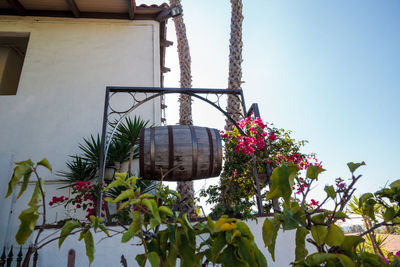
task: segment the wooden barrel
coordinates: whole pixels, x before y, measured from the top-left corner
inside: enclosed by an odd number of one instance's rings
[[[219,132],[218,130],[204,127],[177,125],[172,126],[166,126],[147,128],[142,129],[140,133],[140,175],[143,179],[156,180],[161,180],[161,169],[163,174],[167,173],[169,170],[173,170],[163,179],[166,181],[185,181],[212,177],[216,177],[220,174],[222,162],[222,144]]]

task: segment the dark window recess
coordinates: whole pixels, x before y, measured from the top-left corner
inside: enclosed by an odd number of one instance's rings
[[[29,37],[29,33],[1,32],[0,33],[0,95],[16,95],[24,60],[27,48]]]

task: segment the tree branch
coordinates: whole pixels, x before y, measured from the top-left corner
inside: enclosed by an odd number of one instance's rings
[[[40,236],[44,229],[46,222],[46,204],[44,191],[42,187],[42,180],[39,176],[35,167],[32,168],[35,174],[38,181],[38,183],[42,199],[43,206],[43,210],[42,217],[43,217],[42,221],[42,225],[41,225],[37,235],[34,243],[35,251],[36,251],[40,248],[36,248]]]

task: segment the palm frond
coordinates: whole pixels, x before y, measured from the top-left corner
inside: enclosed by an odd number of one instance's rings
[[[96,174],[96,166],[90,163],[85,159],[77,155],[70,156],[71,160],[66,162],[67,170],[65,171],[58,171],[55,173],[59,176],[66,178],[65,180],[71,183],[73,183],[77,181],[86,181],[90,180],[94,178]]]
[[[118,138],[114,138],[111,143],[108,152],[108,160],[111,162],[123,162],[128,160],[129,158],[130,148],[130,144],[124,140]]]
[[[140,130],[143,128],[149,127],[149,121],[145,121],[135,116],[133,120],[129,117],[126,118],[124,122],[117,126],[117,129],[115,134],[115,138],[123,140],[129,143],[131,147],[137,144],[139,139]],[[114,122],[114,125],[116,125],[116,122]]]
[[[92,135],[91,134],[89,138],[83,138],[84,142],[83,144],[79,144],[79,148],[82,152],[82,158],[86,160],[92,164],[99,167],[101,148],[101,143],[99,134],[98,133],[96,138]]]

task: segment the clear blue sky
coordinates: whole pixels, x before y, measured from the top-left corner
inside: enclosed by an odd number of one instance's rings
[[[329,182],[340,176],[344,177],[348,174],[346,162],[364,160],[368,165],[359,170],[364,176],[358,186],[359,192],[374,191],[387,182],[400,178],[400,142],[399,138],[400,124],[400,1],[393,0],[311,1],[286,1],[244,0],[243,49],[243,88],[248,107],[252,102],[258,102],[263,120],[293,131],[296,138],[309,140],[305,152],[316,152],[327,171],[323,176],[316,192]],[[230,22],[230,1],[214,0],[193,1],[183,0],[184,14],[192,56],[193,87],[227,88]],[[194,102],[194,124],[222,128],[224,121],[209,107]],[[165,87],[179,87],[179,69],[177,63],[176,46],[167,50],[167,66],[174,70],[167,74]],[[177,119],[176,99],[168,98],[168,123],[173,124]],[[173,22],[169,21],[168,39],[175,41]],[[160,3],[163,1],[150,0],[137,3]],[[197,189],[207,182],[201,181],[196,184]]]

